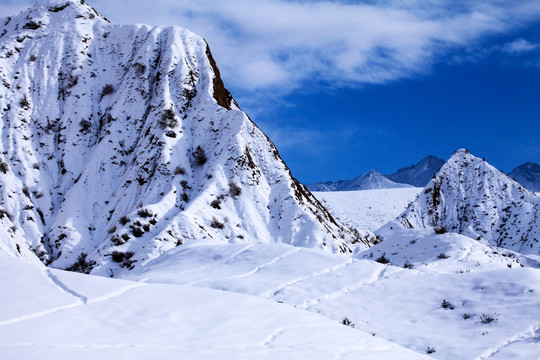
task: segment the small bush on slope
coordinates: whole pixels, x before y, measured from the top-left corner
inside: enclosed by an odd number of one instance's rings
[[[446,300],[443,300],[441,304],[441,306],[443,309],[447,309],[454,310],[454,305]]]
[[[0,171],[5,174],[8,172],[9,168],[8,164],[5,162],[1,160],[0,161]]]
[[[204,165],[206,163],[207,159],[207,157],[203,148],[200,145],[196,147],[196,148],[193,152],[193,156],[196,164],[200,166]]]
[[[494,323],[498,321],[498,316],[499,314],[494,313],[492,314],[483,314],[480,316],[480,320],[482,324],[488,324],[493,322]]]
[[[383,264],[389,264],[390,262],[390,261],[387,257],[386,259],[384,252],[380,257],[375,260],[377,262]]]
[[[66,269],[66,270],[88,274],[90,273],[92,269],[96,264],[96,262],[92,260],[88,261],[87,262],[87,258],[88,254],[83,252],[82,252],[75,263]]]
[[[114,93],[114,86],[111,84],[106,84],[102,90],[101,97],[102,99],[103,97]]]
[[[231,181],[230,183],[229,181],[229,194],[234,198],[241,194],[242,189],[235,183]]]

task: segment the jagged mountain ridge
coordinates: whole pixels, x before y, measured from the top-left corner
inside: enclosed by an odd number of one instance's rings
[[[311,191],[351,191],[362,190],[383,189],[398,188],[411,187],[411,185],[397,183],[390,180],[375,170],[372,170],[368,172],[350,180],[340,180],[336,182],[317,183],[305,185]]]
[[[395,182],[409,184],[416,187],[425,187],[427,184],[439,170],[446,161],[430,155],[420,161],[415,165],[400,169],[396,172],[391,174],[385,175],[387,178]]]
[[[511,171],[508,175],[511,179],[512,178],[529,190],[536,192],[540,192],[540,165],[531,162],[527,162],[517,167]]]
[[[330,181],[324,182],[314,183],[306,185],[310,191],[341,191],[364,190],[392,188],[409,187],[409,186],[418,187],[424,187],[434,176],[445,162],[441,159],[430,155],[423,159],[415,165],[400,169],[393,174],[383,175],[373,170],[359,176],[350,180],[341,180],[334,182]]]
[[[81,0],[49,0],[40,2],[25,12],[2,21],[0,43],[0,116],[2,123],[2,169],[7,170],[0,177],[2,205],[13,225],[42,260],[55,267],[111,275],[140,264],[186,241],[215,237],[230,242],[281,242],[348,253],[352,243],[368,243],[366,238],[338,224],[306,188],[293,178],[274,145],[240,109],[224,86],[207,44],[199,36],[178,27],[152,27],[144,25],[113,25]],[[89,253],[79,266],[73,263],[81,253]]]
[[[540,250],[540,198],[483,160],[473,156],[466,150],[461,149],[454,153],[415,201],[397,218],[405,227],[422,228],[432,227],[443,228],[450,232],[455,232],[478,240],[487,245],[497,246],[527,254],[538,254]]]

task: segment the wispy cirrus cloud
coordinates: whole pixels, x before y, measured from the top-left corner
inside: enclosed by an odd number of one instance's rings
[[[135,22],[156,25],[178,25],[189,29],[205,37],[210,44],[227,83],[236,88],[246,90],[269,89],[285,92],[307,82],[315,82],[337,86],[354,86],[372,83],[383,83],[425,73],[439,56],[455,49],[473,46],[491,35],[501,34],[540,19],[540,3],[536,0],[517,0],[510,2],[495,0],[460,2],[449,0],[422,1],[414,0],[321,1],[245,0],[212,1],[208,0],[158,0],[151,2],[140,0],[122,0],[116,1],[90,0],[89,3],[114,22],[123,23]],[[520,42],[508,45],[508,52],[522,51],[533,45]],[[0,12],[18,5],[23,8],[34,1],[12,3],[8,0],[4,5],[0,5]]]
[[[536,44],[523,39],[517,39],[513,41],[505,44],[501,49],[504,52],[508,53],[512,55],[519,55],[532,52],[540,48],[540,44]]]

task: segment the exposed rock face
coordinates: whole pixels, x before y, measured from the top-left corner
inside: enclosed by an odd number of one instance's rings
[[[81,0],[52,0],[41,2],[19,15],[2,20],[0,27],[0,71],[1,167],[0,178],[2,207],[10,216],[10,224],[44,262],[58,268],[71,268],[82,253],[87,254],[88,272],[112,275],[145,262],[186,241],[212,238],[230,242],[280,242],[347,253],[354,242],[367,247],[368,239],[338,224],[305,187],[295,180],[272,143],[240,109],[224,86],[207,44],[201,37],[179,27],[153,27],[142,25],[113,25]]]
[[[481,159],[475,157],[465,150],[458,150],[441,169],[434,179],[428,184],[420,195],[398,219],[406,226],[418,228],[433,227],[440,231],[456,232],[481,241],[486,244],[503,247],[523,253],[538,254],[540,249],[540,198]]]

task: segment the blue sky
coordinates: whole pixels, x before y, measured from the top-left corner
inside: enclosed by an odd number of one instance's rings
[[[540,162],[540,0],[499,1],[409,0],[326,1],[242,0],[215,1],[205,0],[158,0],[150,2],[141,0],[86,1],[115,23],[147,23],[153,25],[179,25],[202,35],[209,42],[225,82],[241,106],[274,142],[295,176],[304,183],[352,178],[373,168],[385,174],[412,164],[429,154],[447,159],[455,149],[466,148],[506,172],[526,161]],[[31,0],[1,0],[0,17],[15,13],[36,2]]]

